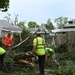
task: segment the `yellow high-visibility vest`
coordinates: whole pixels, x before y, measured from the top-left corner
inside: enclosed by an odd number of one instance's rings
[[[40,56],[45,54],[45,40],[43,38],[39,37],[35,38],[33,41],[33,45],[34,45],[38,46],[36,48],[36,55],[39,55]]]
[[[45,48],[45,52],[48,51],[49,51],[48,55],[49,57],[51,52],[52,53],[55,51],[51,48]]]
[[[4,49],[0,47],[0,55],[1,55],[6,52],[5,51]]]

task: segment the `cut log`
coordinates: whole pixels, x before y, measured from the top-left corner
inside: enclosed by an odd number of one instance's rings
[[[35,62],[37,62],[38,58],[37,60],[37,56],[32,54],[32,52],[25,52],[27,53],[18,54],[14,56],[13,60],[19,62],[26,64],[24,65],[29,65],[33,67],[34,67]]]
[[[25,60],[19,59],[18,61],[22,63],[24,63],[28,65],[31,65],[32,67],[36,66],[34,64],[30,62]]]
[[[31,59],[35,57],[36,60],[37,56],[35,56],[30,52],[25,52],[27,53],[18,54],[13,57],[13,60],[18,61],[18,59],[29,60],[33,60]]]

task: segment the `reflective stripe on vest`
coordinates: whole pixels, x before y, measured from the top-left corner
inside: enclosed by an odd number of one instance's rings
[[[45,46],[44,40],[41,38],[42,39],[36,38],[37,42],[37,49],[44,49],[44,44]]]

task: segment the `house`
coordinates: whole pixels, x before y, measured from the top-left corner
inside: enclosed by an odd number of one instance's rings
[[[66,25],[61,29],[56,29],[52,30],[52,34],[53,33],[57,34],[58,33],[71,32],[75,32],[75,24],[73,24],[73,21],[68,21],[68,25]]]
[[[22,29],[20,27],[16,26],[15,26],[11,24],[5,20],[0,20],[0,37],[2,37],[2,36],[10,31],[13,32],[11,33],[17,32],[21,33]]]
[[[54,33],[55,33],[55,42],[57,46],[62,46],[60,45],[64,46],[64,50],[70,53],[73,53],[72,56],[73,54],[75,59],[75,23],[74,25],[73,21],[68,21],[68,24],[66,25],[61,29],[55,29],[51,31]]]

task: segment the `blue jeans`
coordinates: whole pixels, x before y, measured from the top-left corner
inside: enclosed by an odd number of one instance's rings
[[[39,66],[39,70],[41,74],[44,74],[44,69],[45,59],[45,55],[41,55],[43,56],[38,56],[38,60]]]

